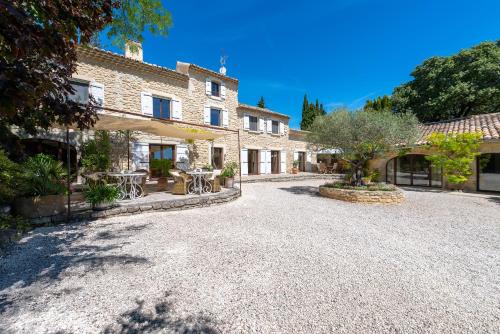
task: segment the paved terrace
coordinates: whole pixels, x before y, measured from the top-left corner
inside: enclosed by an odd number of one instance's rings
[[[317,196],[316,189],[322,180],[251,184],[245,185],[242,198],[221,205],[182,211],[154,212],[71,225],[40,228],[31,232],[0,261],[0,333],[370,333],[498,333],[500,320],[499,296],[500,282],[500,197],[491,195],[464,195],[419,189],[405,189],[406,202],[397,206],[365,205],[337,201]]]

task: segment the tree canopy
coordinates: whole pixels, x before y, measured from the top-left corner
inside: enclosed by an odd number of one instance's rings
[[[309,103],[308,98],[307,100],[307,95],[304,95],[303,103],[302,108],[302,119],[299,127],[303,130],[308,130],[313,123],[316,116],[325,115],[326,112],[322,103],[321,104],[317,98],[315,103]]]
[[[370,99],[366,101],[364,107],[362,108],[366,111],[391,111],[392,109],[392,102],[390,97],[386,95],[382,96],[384,97],[378,97],[371,100]]]
[[[309,142],[325,149],[338,149],[342,158],[350,163],[352,168],[351,172],[356,175],[355,179],[358,184],[362,177],[361,168],[370,160],[376,158],[389,151],[401,150],[415,143],[419,136],[418,121],[413,114],[395,114],[383,111],[374,113],[360,110],[352,112],[342,107],[336,111],[326,115],[317,117],[311,127],[307,137]]]
[[[471,48],[463,50],[456,54],[449,57],[433,57],[426,60],[411,73],[414,79],[395,88],[392,97],[394,111],[398,113],[413,112],[421,122],[430,122],[462,117],[470,115],[496,112],[500,111],[500,40],[496,42],[485,42]]]
[[[266,106],[265,101],[263,96],[261,96],[257,104],[257,107],[262,108],[266,108]]]

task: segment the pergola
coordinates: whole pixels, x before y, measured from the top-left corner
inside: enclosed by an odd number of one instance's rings
[[[116,131],[123,130],[138,131],[158,136],[183,139],[188,140],[208,140],[212,141],[225,135],[212,131],[192,128],[185,125],[191,125],[198,127],[213,128],[206,126],[184,122],[174,122],[167,120],[156,119],[152,117],[136,114],[111,110],[101,110],[98,114],[98,119],[90,130],[97,130]],[[70,185],[70,157],[69,130],[79,130],[76,124],[66,125],[55,124],[54,128],[66,129],[67,158],[67,186],[69,191]],[[70,193],[68,190],[67,207],[67,218],[69,222],[71,210],[70,207],[71,202]],[[182,127],[174,123],[179,123],[185,126]],[[238,144],[239,146],[239,131],[237,131],[238,135]],[[241,190],[241,174],[240,176],[240,192]],[[220,129],[221,130],[231,131],[232,130]]]

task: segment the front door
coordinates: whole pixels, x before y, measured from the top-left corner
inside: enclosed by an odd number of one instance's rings
[[[259,153],[258,155],[259,151],[257,150],[250,150],[249,148],[248,153],[248,174],[251,175],[258,175],[259,173],[259,168],[258,170],[259,163],[259,158],[258,160]]]
[[[299,167],[299,171],[301,172],[305,172],[306,170],[306,153],[304,152],[298,152]]]
[[[279,174],[280,172],[280,152],[278,151],[271,151],[271,173],[274,174]]]
[[[168,171],[172,168],[174,168],[175,154],[175,146],[171,145],[162,145],[150,144],[149,148],[150,156],[150,173],[151,177],[164,177],[168,176]]]

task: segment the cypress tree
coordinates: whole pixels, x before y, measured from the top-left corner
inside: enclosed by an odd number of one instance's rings
[[[306,93],[304,96],[302,108],[302,119],[300,124],[300,128],[303,130],[307,129],[310,125],[309,119],[310,121],[309,112],[309,104]]]
[[[257,104],[257,107],[262,108],[266,108],[265,103],[264,97],[262,96],[261,95],[260,99]]]

